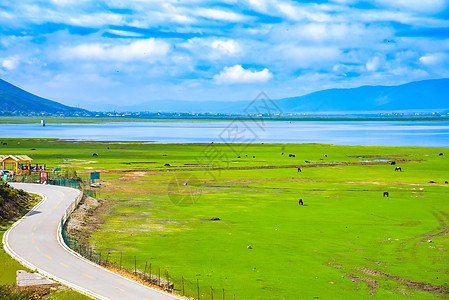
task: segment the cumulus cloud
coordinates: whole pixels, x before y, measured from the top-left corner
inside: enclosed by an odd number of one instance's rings
[[[244,69],[241,65],[237,65],[230,67],[225,67],[223,71],[213,77],[216,82],[219,83],[231,84],[234,83],[248,83],[265,82],[269,80],[273,77],[272,73],[266,68],[261,71],[253,71]]]
[[[0,58],[1,64],[2,67],[7,70],[12,70],[16,69],[19,63],[19,59],[15,56],[11,57],[10,57],[3,59]]]
[[[366,64],[366,70],[370,72],[374,72],[378,69],[380,61],[379,57],[376,56],[369,60]]]
[[[426,55],[420,57],[418,61],[424,65],[430,66],[444,63],[444,61],[446,61],[448,57],[448,55],[443,53],[436,53],[432,54]]]
[[[159,98],[188,97],[201,99],[222,98],[232,95],[245,100],[265,81],[264,89],[275,99],[277,95],[294,96],[299,90],[302,82],[308,91],[329,87],[345,87],[363,84],[393,84],[429,78],[449,77],[449,45],[445,28],[449,27],[449,0],[374,0],[369,4],[364,0],[298,1],[286,0],[227,0],[220,4],[204,0],[185,1],[171,0],[106,0],[104,5],[86,0],[57,0],[43,1],[24,0],[4,2],[0,10],[0,71],[16,82],[34,80],[37,87],[44,81],[51,82],[57,73],[96,79],[98,89],[102,88],[101,81],[122,86],[144,86],[150,81],[157,87],[151,97]],[[117,98],[121,93],[111,91],[104,86],[105,98]],[[70,93],[63,87],[68,81],[61,82],[61,92]],[[173,92],[181,86],[190,92]],[[247,83],[242,88],[231,83]]]
[[[248,16],[228,11],[221,10],[217,9],[205,8],[204,9],[194,10],[193,13],[194,14],[205,18],[217,20],[231,22],[241,22],[250,19]]]
[[[240,44],[231,39],[227,40],[215,40],[211,43],[211,47],[227,55],[233,56],[238,54],[241,50]]]
[[[282,66],[286,69],[297,68],[303,68],[320,69],[325,67],[328,65],[332,65],[340,59],[341,51],[337,47],[327,46],[305,46],[290,44],[283,44],[275,47],[271,50],[271,56],[277,61],[285,62]]]
[[[161,58],[167,55],[170,49],[170,46],[167,42],[152,38],[144,40],[139,40],[128,44],[122,45],[98,44],[100,43],[92,44],[83,44],[70,48],[66,48],[62,49],[62,56],[65,58],[75,58],[89,60],[102,60],[123,61],[146,60],[151,60]]]

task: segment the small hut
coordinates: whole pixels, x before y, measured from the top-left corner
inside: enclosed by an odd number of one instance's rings
[[[32,159],[26,155],[0,155],[0,159],[1,167],[2,170],[6,170],[8,166],[12,166],[15,174],[24,173],[23,171],[30,173],[31,171],[31,163]]]

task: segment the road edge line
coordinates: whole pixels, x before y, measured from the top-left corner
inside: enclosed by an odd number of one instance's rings
[[[26,267],[32,270],[35,270],[49,278],[70,287],[87,296],[97,299],[105,300],[109,300],[109,298],[106,298],[88,290],[80,287],[67,281],[62,279],[47,272],[37,267],[31,263],[27,261],[21,257],[11,249],[8,243],[8,237],[11,230],[19,224],[30,214],[36,209],[40,207],[47,199],[48,196],[37,193],[31,193],[41,196],[43,199],[30,210],[27,214],[18,220],[7,230],[3,236],[2,243],[3,241],[3,247],[6,253],[7,253],[13,258],[21,264]]]

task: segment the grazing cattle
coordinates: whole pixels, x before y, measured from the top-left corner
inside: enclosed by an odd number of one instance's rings
[[[310,161],[306,160],[304,161],[307,163],[312,163]]]
[[[248,155],[245,155],[245,157],[248,157]]]
[[[171,165],[167,163],[168,164],[164,164],[165,167],[170,167]]]
[[[293,154],[289,154],[289,157],[295,157],[295,155]]]
[[[37,149],[33,148],[30,150],[33,151]]]
[[[434,181],[429,181],[429,183],[437,183]]]
[[[255,158],[255,156],[252,157]]]
[[[304,205],[303,202],[303,201],[300,197],[298,200],[298,204],[300,205]]]
[[[448,184],[448,181],[445,181],[445,184]]]
[[[282,155],[284,155],[283,151],[281,154]]]
[[[443,153],[439,153],[439,156],[443,156]]]
[[[389,192],[388,191],[384,191],[383,193],[383,197],[389,197]]]
[[[392,165],[396,165],[396,163],[397,162],[393,161],[389,164]]]
[[[108,150],[111,148],[107,147]]]
[[[402,173],[402,171],[401,167],[397,167],[396,166],[395,171],[401,171]]]
[[[326,153],[324,156],[325,157],[327,157]]]
[[[241,156],[238,156],[238,158],[241,158]]]
[[[93,153],[92,157],[93,156],[94,157],[98,157],[98,154],[97,153]]]
[[[3,142],[2,145],[6,146],[8,144],[5,142]]]
[[[297,170],[297,172],[302,172],[300,167],[298,167]]]

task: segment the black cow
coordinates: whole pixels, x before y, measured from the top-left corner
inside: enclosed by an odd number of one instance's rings
[[[392,165],[396,165],[396,163],[397,162],[393,161],[389,164]]]
[[[439,153],[439,156],[443,156],[443,153]]]
[[[298,167],[297,170],[298,172],[302,172],[300,167]]]
[[[93,153],[92,157],[93,156],[94,157],[98,157],[98,154],[97,153]]]
[[[304,205],[303,202],[304,201],[300,198],[299,197],[298,204],[300,205]]]
[[[389,192],[388,191],[384,191],[383,193],[383,197],[389,197]]]
[[[395,171],[401,171],[402,173],[402,171],[401,167],[397,167],[396,166]]]

